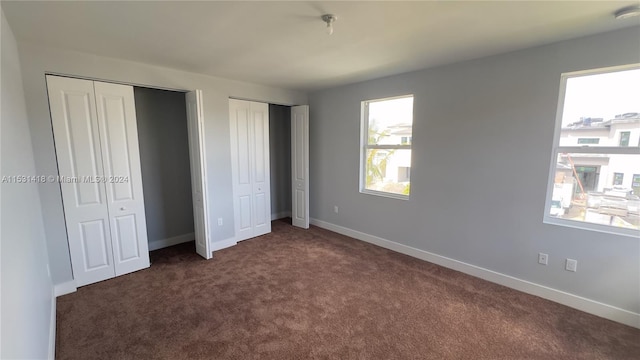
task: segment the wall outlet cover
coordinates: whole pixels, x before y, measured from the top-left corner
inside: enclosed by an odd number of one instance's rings
[[[547,265],[548,263],[548,254],[543,253],[539,253],[538,256],[538,263],[543,265]]]

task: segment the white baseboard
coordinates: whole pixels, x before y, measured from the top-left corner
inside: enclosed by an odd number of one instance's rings
[[[77,291],[77,287],[75,282],[76,281],[72,280],[64,283],[54,285],[54,296],[57,297],[75,292]]]
[[[497,272],[484,268],[418,249],[375,236],[316,219],[310,219],[311,224],[341,234],[407,255],[458,271],[495,283],[565,305],[582,311],[640,329],[640,314],[579,296]]]
[[[219,241],[211,242],[211,247],[212,251],[216,251],[224,249],[233,246],[237,245],[238,242],[235,237],[232,237],[227,239]],[[276,220],[292,216],[290,211],[283,211],[285,212],[273,213],[271,215],[271,221]]]
[[[276,220],[288,217],[291,217],[291,211],[283,211],[285,212],[273,213],[271,215],[271,221]]]
[[[50,314],[50,326],[49,337],[48,360],[55,360],[55,354],[56,332],[56,323],[57,315],[56,310],[57,312],[56,302],[55,287],[52,286],[52,292]]]
[[[180,235],[165,239],[157,240],[152,241],[148,243],[149,251],[152,251],[190,241],[194,241],[195,237],[195,233],[189,233]]]
[[[223,240],[214,242],[211,243],[211,251],[215,251],[234,246],[238,243],[234,237]]]

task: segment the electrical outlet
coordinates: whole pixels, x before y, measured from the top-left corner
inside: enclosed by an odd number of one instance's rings
[[[566,264],[565,268],[567,271],[576,272],[577,270],[577,260],[567,258],[566,260]]]
[[[338,206],[334,206],[334,213],[338,214],[339,212],[339,207]]]
[[[543,253],[539,253],[538,256],[538,263],[543,265],[547,265],[548,263],[548,254]]]
[[[223,224],[223,218],[218,218],[218,226],[222,226]]]

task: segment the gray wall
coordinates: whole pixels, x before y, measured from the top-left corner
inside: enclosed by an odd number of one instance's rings
[[[134,90],[144,197],[148,241],[152,242],[194,232],[191,186],[191,179],[185,94],[180,92],[135,87]]]
[[[291,212],[291,108],[287,106],[275,105],[269,104],[269,111],[270,151],[271,189],[271,211],[272,215],[280,215]]]
[[[248,99],[270,103],[287,104],[307,104],[306,93],[235,81],[140,63],[54,48],[21,41],[18,45],[20,56],[37,172],[46,175],[56,175],[57,171],[44,73],[49,72],[102,80],[126,83],[149,87],[183,90],[201,89],[203,93],[204,145],[207,157],[205,166],[208,172],[207,199],[209,206],[208,221],[212,243],[234,238],[234,231],[229,130],[229,114],[228,101],[229,97]],[[43,184],[40,189],[52,276],[55,284],[72,281],[71,265],[64,222],[60,190],[58,184]],[[223,226],[217,226],[217,218],[223,218]]]
[[[310,95],[310,139],[311,217],[376,236],[634,312],[640,312],[640,243],[637,239],[546,224],[542,223],[561,73],[566,72],[640,62],[640,28],[636,27],[506,54],[320,91]],[[358,189],[360,101],[414,93],[414,120],[411,199],[406,201],[361,194]],[[563,270],[565,258],[578,259],[578,271],[574,273]],[[537,252],[549,253],[549,266],[537,265]],[[340,206],[339,215],[333,212],[333,205]]]
[[[46,359],[49,352],[49,334],[54,303],[52,283],[48,273],[48,259],[38,186],[34,183],[18,184],[2,183],[0,187],[1,209],[0,243],[1,302],[0,314],[1,324],[0,359]],[[1,18],[1,65],[0,74],[1,89],[0,138],[1,176],[34,176],[38,173],[35,166],[16,41],[2,11]]]

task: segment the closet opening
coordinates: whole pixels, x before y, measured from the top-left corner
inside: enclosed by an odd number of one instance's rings
[[[270,167],[271,215],[271,220],[283,219],[291,217],[292,206],[291,155],[291,106],[269,104],[269,137]],[[289,218],[287,222],[292,223]]]
[[[178,244],[193,241],[195,237],[189,145],[189,136],[187,118],[187,110],[184,92],[134,86],[134,92],[141,166],[145,213],[149,251],[156,250]]]
[[[254,238],[271,232],[271,221],[291,216],[291,225],[305,229],[309,228],[309,174],[308,157],[309,107],[305,105],[299,106],[284,106],[254,101],[229,98],[230,137],[235,234],[235,242]]]

